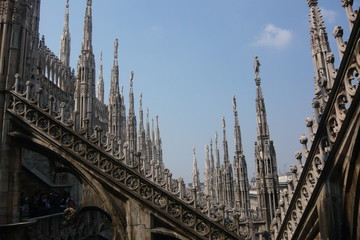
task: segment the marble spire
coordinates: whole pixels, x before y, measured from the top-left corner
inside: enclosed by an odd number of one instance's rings
[[[236,153],[242,154],[243,153],[243,149],[241,137],[240,125],[239,124],[238,114],[236,100],[235,94],[233,97],[233,109],[235,121],[234,129],[235,137],[235,147]]]
[[[256,91],[256,103],[257,123],[257,136],[258,140],[265,139],[269,139],[269,133],[267,121],[266,112],[263,95],[262,92],[261,83],[261,79],[258,75],[256,71],[255,73]]]
[[[228,146],[226,135],[226,126],[225,117],[223,117],[222,120],[223,139],[223,143],[224,159],[224,163],[225,165],[229,163],[229,159]]]
[[[155,139],[156,157],[157,163],[159,164],[160,170],[161,171],[160,174],[162,175],[164,168],[163,158],[162,153],[162,143],[160,133],[159,122],[159,118],[157,114],[156,116],[156,130]]]
[[[200,179],[199,172],[197,164],[196,152],[196,148],[194,146],[193,148],[193,161],[192,178],[192,187],[198,191],[200,190]]]
[[[93,131],[94,117],[94,102],[96,89],[95,78],[95,62],[94,55],[92,51],[92,1],[88,0],[84,20],[84,33],[81,51],[78,62],[77,67],[77,87],[76,85],[77,92],[75,93],[76,97],[75,104],[75,110],[79,112],[80,122],[82,126],[86,123],[84,120],[88,121],[88,131],[91,132]]]
[[[147,108],[146,117],[146,131],[145,135],[146,143],[146,154],[148,161],[151,161],[153,158],[153,152],[151,135],[149,119],[149,111]]]
[[[152,139],[152,140],[155,144],[155,129],[154,120],[152,117],[152,126],[151,127],[152,131],[151,129],[152,135],[151,133]]]
[[[216,183],[215,181],[216,189],[216,197],[217,203],[223,203],[224,199],[223,193],[224,195],[223,182],[223,175],[221,170],[220,159],[220,152],[218,146],[218,134],[219,133],[215,132],[215,148],[216,166]]]
[[[261,79],[259,75],[259,68],[257,72],[255,69],[256,95],[257,135],[257,142],[255,142],[255,152],[256,174],[256,183],[258,194],[258,199],[259,207],[262,212],[262,216],[269,224],[275,216],[275,211],[278,206],[279,196],[279,192],[276,157],[273,141],[270,140],[269,129],[267,122],[266,109],[261,87]],[[271,225],[267,225],[268,231]]]
[[[146,140],[143,116],[143,103],[142,98],[143,94],[141,92],[140,96],[139,105],[139,122],[138,139],[138,151],[142,153],[142,155],[146,155]]]
[[[120,91],[119,86],[119,77],[118,54],[118,39],[114,39],[114,58],[113,65],[111,73],[111,78],[109,98],[108,108],[110,117],[108,123],[110,133],[117,137],[118,140],[124,140],[123,131],[125,127],[122,123],[121,108],[122,104]],[[102,68],[99,69],[102,71]]]
[[[127,127],[128,125],[127,132],[128,139],[129,145],[129,149],[131,153],[135,153],[137,150],[137,136],[136,125],[137,127],[135,112],[134,106],[134,102],[133,83],[134,73],[135,72],[131,71],[130,76],[130,84],[129,101],[129,105],[128,122]]]
[[[100,102],[100,103],[104,104],[104,87],[103,70],[102,52],[101,50],[100,55],[99,72],[98,82],[97,89],[97,97]]]
[[[82,45],[82,51],[91,51],[91,53],[93,49],[92,44],[92,0],[87,0],[86,15],[85,13],[84,24],[84,33]]]
[[[120,94],[121,102],[120,114],[121,118],[120,120],[121,124],[121,132],[120,139],[122,142],[126,142],[127,140],[127,128],[126,130],[127,122],[126,108],[125,103],[124,87],[125,86],[121,85],[121,90]]]
[[[224,195],[225,199],[224,200],[227,207],[232,207],[233,203],[233,180],[232,167],[229,160],[228,145],[227,139],[226,136],[226,128],[225,117],[222,118],[223,137],[223,141],[224,161],[224,174],[224,191],[225,191]]]
[[[315,115],[315,120],[314,133],[317,128],[317,124],[319,122],[327,101],[337,73],[334,67],[334,55],[331,51],[326,30],[320,8],[318,6],[318,0],[307,0],[309,8],[310,26],[310,36],[312,57],[314,69],[314,83],[315,97],[313,102],[313,106]],[[341,27],[337,27],[334,31],[335,37],[339,36],[339,33],[342,37],[342,31]]]
[[[211,188],[210,184],[211,174],[210,161],[209,150],[209,146],[207,145],[205,145],[205,161],[204,178],[204,192],[205,196],[210,196],[211,194]]]
[[[111,82],[110,87],[109,102],[116,103],[113,101],[117,101],[119,100],[114,98],[116,97],[120,97],[119,80],[119,75],[118,56],[118,39],[115,39],[114,42],[114,56],[113,65],[111,73]],[[102,57],[100,64],[101,66],[100,69],[102,75]]]
[[[237,209],[241,210],[245,213],[244,217],[248,216],[248,212],[250,208],[249,186],[247,170],[247,164],[245,158],[243,154],[243,148],[241,138],[241,134],[239,121],[236,101],[236,97],[233,95],[233,109],[235,121],[234,127],[235,147],[234,162],[233,166],[234,178],[234,193],[235,205]]]
[[[215,200],[216,198],[215,181],[216,175],[215,164],[213,152],[213,143],[211,138],[210,140],[210,183],[211,195],[211,199]]]
[[[156,130],[155,139],[155,143],[158,144],[156,145],[161,144],[160,130],[159,125],[159,118],[157,114],[156,117]]]
[[[63,34],[62,32],[60,43],[60,60],[66,67],[70,67],[70,60],[71,40],[69,28],[69,0],[67,0],[66,4],[66,8],[65,12],[64,21]]]

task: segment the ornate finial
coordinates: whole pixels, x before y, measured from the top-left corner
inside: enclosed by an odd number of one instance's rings
[[[159,124],[158,123],[158,115],[156,115],[156,120],[157,128]]]
[[[194,158],[196,155],[196,147],[194,145],[193,148],[192,147]]]
[[[124,89],[124,85],[121,85],[121,94],[123,97]]]
[[[218,134],[216,130],[215,135],[215,142],[217,146],[218,138]]]
[[[308,140],[308,138],[303,134],[301,135],[299,140],[301,144],[306,144]]]
[[[134,73],[135,72],[131,71],[130,76],[130,87],[133,87],[133,81]]]
[[[140,106],[142,106],[142,92],[140,95]]]
[[[90,6],[92,5],[92,0],[87,0],[87,5]]]
[[[114,44],[114,59],[118,59],[118,39],[115,39]]]
[[[147,107],[147,114],[146,112],[147,116],[147,119],[149,119],[149,109]]]
[[[233,111],[236,111],[237,104],[236,103],[236,97],[237,96],[233,95]]]
[[[66,8],[70,7],[69,6],[69,0],[67,0],[66,4]]]
[[[206,153],[210,152],[209,151],[209,147],[206,143],[205,148]]]

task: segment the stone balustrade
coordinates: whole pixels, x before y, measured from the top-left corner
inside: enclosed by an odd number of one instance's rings
[[[88,123],[85,119],[82,127],[77,123],[76,112],[70,112],[64,102],[59,103],[51,94],[46,100],[43,91],[34,92],[32,82],[27,80],[25,91],[20,91],[18,86],[21,81],[17,79],[13,88],[9,93],[9,106],[8,110],[16,118],[34,130],[38,134],[49,139],[57,147],[61,147],[62,151],[86,166],[105,178],[112,184],[119,186],[127,192],[147,205],[184,226],[188,230],[206,239],[241,239],[238,224],[237,226],[231,214],[225,214],[224,209],[206,215],[207,208],[202,214],[202,206],[193,201],[193,193],[185,188],[185,184],[182,178],[176,180],[172,179],[170,173],[166,168],[164,172],[165,178],[158,177],[156,164],[151,163],[151,172],[146,172],[143,166],[140,153],[130,154],[127,143],[121,144],[112,134],[104,134],[101,127],[96,125],[91,134],[87,132]]]
[[[341,141],[337,136],[342,136],[342,125],[346,121],[349,111],[357,107],[358,101],[353,103],[354,98],[359,98],[359,79],[358,79],[360,68],[360,45],[359,34],[360,19],[357,15],[358,11],[354,11],[352,7],[354,1],[350,0],[344,0],[340,2],[345,9],[348,17],[350,28],[352,32],[347,42],[343,41],[343,29],[339,26],[334,29],[334,36],[337,41],[339,51],[339,55],[342,61],[338,70],[333,69],[332,76],[334,77],[334,81],[326,106],[321,115],[317,114],[319,105],[315,102],[313,103],[315,118],[306,118],[306,125],[309,130],[309,136],[312,143],[309,151],[307,145],[308,138],[303,135],[300,139],[300,143],[302,144],[303,152],[297,152],[295,156],[298,162],[297,171],[301,174],[295,174],[295,167],[292,175],[291,189],[286,189],[281,192],[279,208],[276,216],[272,224],[272,233],[275,239],[292,239],[297,230],[297,226],[301,225],[304,220],[303,216],[307,210],[308,202],[313,202],[316,197],[312,193],[317,192],[321,187],[325,178],[322,174],[325,169],[331,167],[328,162],[331,151],[336,142]],[[305,157],[305,165],[302,165],[302,157]],[[328,57],[330,62],[333,61],[333,55]]]

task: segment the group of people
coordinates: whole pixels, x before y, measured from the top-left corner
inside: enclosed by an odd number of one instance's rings
[[[52,214],[63,212],[67,208],[75,208],[76,206],[75,201],[70,197],[70,193],[65,191],[61,194],[54,192],[42,192],[38,191],[29,197],[22,192],[20,198],[20,216],[24,218],[26,217],[31,218]]]

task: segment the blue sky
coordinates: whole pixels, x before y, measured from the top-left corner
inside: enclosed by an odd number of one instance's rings
[[[256,138],[255,86],[253,64],[254,56],[260,56],[263,93],[265,98],[271,138],[274,142],[277,154],[278,168],[280,172],[287,171],[291,164],[295,164],[294,152],[301,149],[299,142],[300,135],[307,132],[305,125],[305,118],[312,115],[311,103],[313,96],[313,71],[309,35],[309,11],[306,0],[299,1],[277,0],[273,1],[235,0],[185,0],[181,1],[169,0],[93,0],[93,46],[97,65],[99,61],[100,51],[103,51],[103,57],[106,99],[109,90],[110,76],[113,59],[113,43],[115,38],[119,39],[120,84],[123,85],[126,99],[128,95],[130,70],[135,72],[134,89],[137,101],[143,92],[143,106],[150,109],[150,117],[154,118],[158,113],[163,147],[164,162],[176,178],[182,175],[188,183],[191,179],[192,163],[192,147],[196,145],[198,164],[203,175],[205,153],[203,148],[214,136],[215,131],[219,131],[219,145],[222,150],[221,118],[225,116],[227,127],[227,135],[231,160],[234,150],[233,131],[234,119],[232,109],[232,96],[236,94],[244,149],[248,165],[249,177],[253,177],[254,167],[254,142]],[[62,32],[65,7],[65,0],[42,0],[40,26],[40,33],[45,36],[46,45],[58,55],[60,36]],[[83,19],[87,0],[70,0],[71,66],[76,68],[83,34]],[[332,50],[337,57],[337,50],[332,33],[335,25],[342,25],[345,37],[349,32],[344,10],[338,1],[319,0],[319,5],[322,9]],[[340,63],[336,57],[336,68]],[[134,106],[138,109],[138,100]]]

